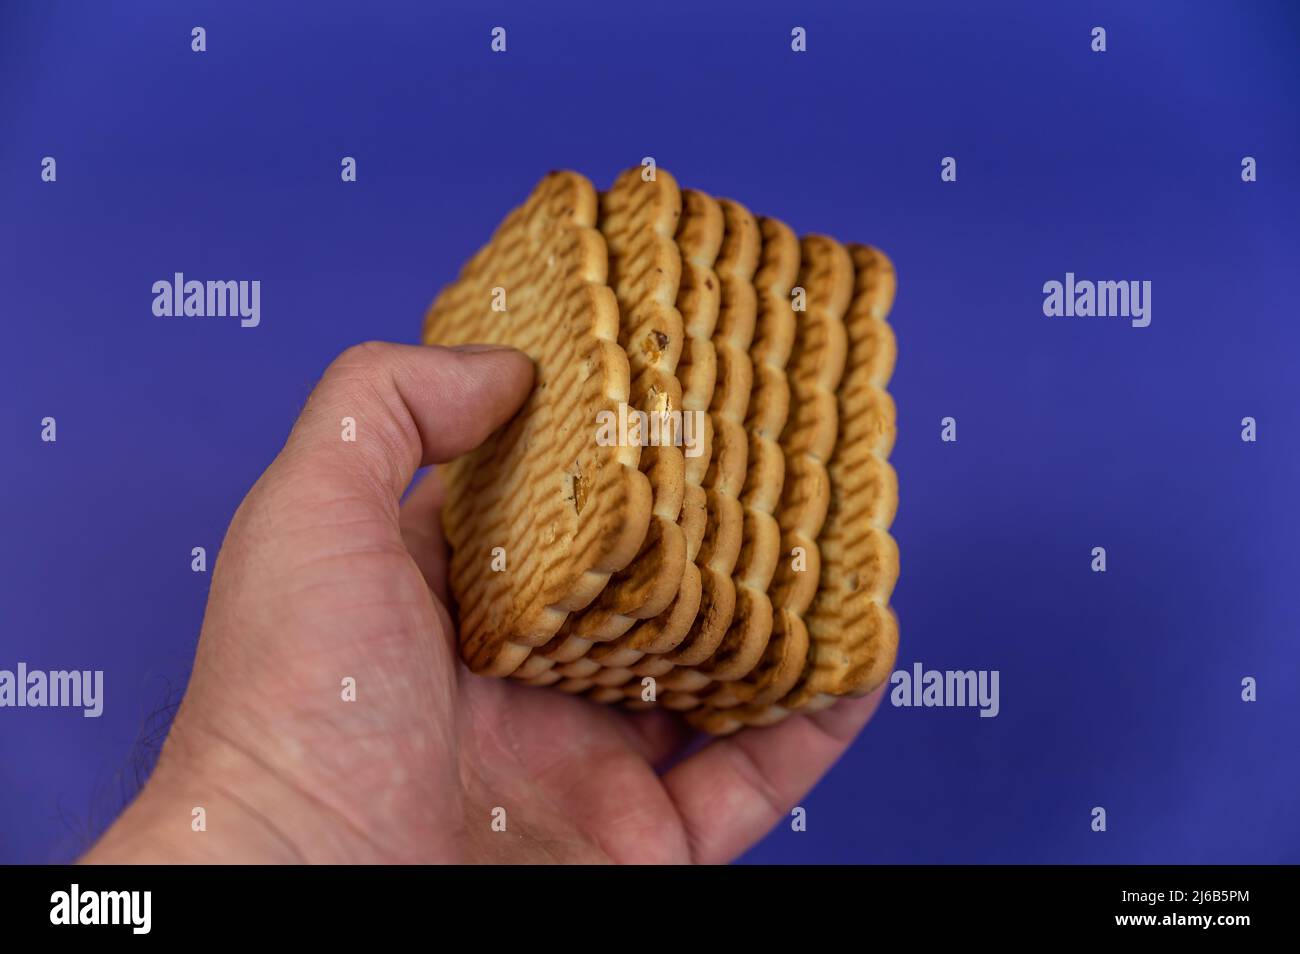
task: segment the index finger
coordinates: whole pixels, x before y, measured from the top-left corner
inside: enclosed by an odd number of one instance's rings
[[[841,700],[824,711],[791,717],[771,727],[744,729],[735,735],[716,740],[668,772],[662,779],[682,818],[694,861],[706,864],[727,863],[755,843],[780,821],[836,762],[876,711],[886,687],[882,686],[863,698]]]

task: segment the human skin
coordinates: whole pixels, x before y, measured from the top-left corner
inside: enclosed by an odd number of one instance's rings
[[[446,550],[438,519],[443,490],[432,473],[401,499],[419,468],[452,459],[478,445],[517,410],[532,385],[532,365],[520,352],[477,345],[452,349],[369,343],[347,350],[327,368],[281,451],[236,510],[219,555],[190,682],[153,774],[134,801],[85,857],[85,863],[330,863],[727,862],[779,823],[840,756],[875,710],[881,693],[712,742],[679,758],[693,734],[667,711],[628,713],[550,690],[473,675],[460,663],[447,603]],[[343,417],[356,421],[356,441],[341,440]],[[493,830],[495,810],[505,809],[506,831]],[[355,701],[344,701],[346,678],[355,679]],[[203,808],[204,830],[194,831],[195,808]]]

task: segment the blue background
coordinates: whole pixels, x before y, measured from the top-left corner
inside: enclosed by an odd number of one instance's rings
[[[1300,538],[1297,263],[1300,246],[1300,4],[1114,3],[593,4],[564,11],[552,3],[190,3],[0,3],[0,456],[0,667],[105,669],[107,710],[95,721],[74,710],[0,710],[0,861],[70,859],[114,816],[155,748],[188,674],[210,577],[189,571],[191,546],[215,551],[237,502],[277,450],[317,374],[345,346],[367,338],[413,341],[430,298],[546,169],[575,167],[601,186],[648,154],[688,185],[735,198],[796,228],[879,244],[899,268],[896,465],[901,481],[900,666],[1001,671],[1001,716],[982,720],[973,709],[885,709],[806,802],[808,832],[776,831],[747,857],[756,861],[924,862],[1300,862],[1297,542]],[[153,317],[150,284],[173,275],[262,280],[262,323]],[[1042,285],[1070,270],[1081,278],[1152,280],[1152,324],[1042,316]],[[1107,547],[1109,572],[1089,572],[1091,547]],[[508,53],[489,52],[492,26],[508,28]],[[808,53],[790,52],[791,26],[808,28]],[[358,158],[359,182],[339,181],[343,155]],[[43,416],[58,418],[58,444],[39,441]],[[959,442],[941,443],[939,420],[957,417]],[[1259,182],[1240,181],[1242,156],[1258,158]],[[941,157],[958,158],[958,182],[940,182]],[[1240,701],[1242,677],[1259,679],[1259,702]],[[208,28],[208,52],[190,52],[193,25]],[[40,182],[40,159],[57,158],[58,183]],[[1240,420],[1258,418],[1259,442],[1240,441]],[[1094,25],[1108,28],[1108,52],[1090,52]],[[1091,807],[1107,808],[1109,831],[1091,832]]]

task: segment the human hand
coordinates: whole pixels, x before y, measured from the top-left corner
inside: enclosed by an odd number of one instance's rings
[[[483,346],[449,349],[370,343],[349,349],[330,366],[308,401],[284,448],[237,509],[217,561],[191,680],[156,768],[138,797],[83,860],[90,862],[726,862],[776,825],[841,754],[877,706],[881,693],[716,741],[669,765],[693,735],[678,718],[664,711],[630,713],[506,680],[478,677],[460,664],[447,601],[446,552],[438,521],[442,489],[432,474],[400,500],[418,468],[454,458],[478,445],[520,407],[532,384],[531,364],[520,352]],[[356,442],[341,441],[342,418],[355,419]],[[497,808],[505,809],[505,832],[491,826]],[[194,809],[203,808],[206,830],[194,831]],[[343,699],[347,678],[355,679],[355,702]]]

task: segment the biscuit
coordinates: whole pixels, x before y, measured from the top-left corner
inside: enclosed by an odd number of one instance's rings
[[[786,460],[786,476],[777,518],[782,532],[782,557],[772,582],[773,599],[801,614],[811,602],[819,581],[816,564],[817,538],[824,521],[830,490],[826,465],[836,444],[838,419],[836,392],[845,369],[847,342],[843,318],[854,292],[854,268],[850,256],[840,244],[826,237],[813,235],[802,239],[799,284],[806,292],[806,312],[799,316],[799,325],[789,364],[792,407],[780,441]],[[805,556],[807,566],[796,562],[797,553]]]
[[[426,344],[496,343],[518,348],[534,360],[536,384],[520,413],[476,450],[444,467],[447,496],[442,518],[450,550],[449,585],[458,607],[461,653],[472,670],[500,676],[513,672],[535,647],[552,638],[570,613],[589,605],[640,550],[647,530],[653,498],[649,481],[638,469],[640,447],[598,446],[592,439],[594,420],[600,411],[615,412],[629,397],[631,372],[627,353],[620,344],[618,302],[607,282],[609,264],[604,240],[597,228],[597,196],[588,179],[574,172],[554,172],[542,179],[522,206],[511,212],[450,285],[441,291],[426,314],[422,338]],[[494,572],[496,555],[504,556],[506,571]]]
[[[681,384],[684,420],[704,420],[697,455],[686,454],[686,494],[679,522],[685,534],[688,560],[676,598],[660,616],[640,621],[619,638],[592,647],[582,665],[570,664],[563,669],[566,676],[579,677],[595,672],[587,663],[613,668],[627,667],[649,652],[664,653],[681,643],[694,621],[701,603],[703,580],[700,556],[706,531],[708,495],[702,486],[712,455],[712,427],[708,413],[716,382],[717,360],[712,338],[720,312],[721,288],[714,268],[724,235],[724,217],[720,204],[702,192],[687,190],[683,192],[683,211],[675,237],[682,260],[682,278],[676,303],[685,327],[685,346],[676,371]]]
[[[676,306],[682,267],[674,237],[683,206],[676,180],[662,168],[648,181],[638,167],[624,171],[601,197],[599,225],[609,250],[609,281],[619,305],[619,339],[628,356],[631,378],[629,407],[653,416],[681,411],[682,389],[675,372],[684,344],[683,320]],[[624,569],[613,575],[597,598],[581,612],[574,613],[516,677],[525,681],[551,683],[555,678],[541,675],[552,663],[573,661],[585,654],[593,642],[610,640],[626,632],[637,619],[653,618],[666,610],[676,597],[688,559],[685,535],[678,524],[685,495],[685,459],[681,445],[669,441],[641,447],[640,469],[649,478],[654,497],[650,524],[639,553]],[[658,421],[647,421],[651,434],[629,429],[628,439],[642,443],[653,434],[664,440]]]
[[[757,665],[741,679],[716,683],[703,701],[704,707],[701,712],[723,712],[729,708],[742,705],[760,708],[780,699],[793,689],[803,671],[807,659],[809,639],[806,625],[799,615],[783,607],[775,606],[771,636]],[[715,731],[713,722],[707,722],[700,726]],[[718,716],[720,723],[725,725],[726,716]]]
[[[764,616],[737,616],[750,626],[729,631],[726,645],[739,660],[728,676],[747,664],[740,677],[752,671],[770,636],[772,603],[796,614],[802,613],[812,600],[820,576],[816,540],[831,492],[824,464],[835,444],[837,412],[834,393],[844,369],[846,345],[842,316],[853,292],[854,273],[851,259],[840,244],[824,236],[808,236],[799,243],[798,286],[804,297],[795,326],[786,375],[790,409],[781,432],[779,444],[785,464],[778,516],[780,555],[769,572],[770,604],[757,604]],[[709,686],[703,668],[687,673],[674,673],[664,685],[688,693],[665,700],[683,711],[699,704]],[[728,687],[718,701],[738,705],[751,685]],[[763,673],[779,685],[790,679],[789,671],[766,669]],[[757,520],[751,527],[751,539],[760,532]],[[779,647],[776,658],[787,658]],[[751,466],[750,475],[762,472]]]
[[[624,173],[600,198],[580,174],[552,172],[506,220],[426,314],[424,341],[431,344],[502,343],[528,352],[537,366],[537,387],[516,417],[469,455],[447,466],[444,524],[451,549],[450,584],[460,609],[462,654],[474,670],[585,694],[594,701],[681,711],[697,727],[719,734],[824,708],[842,696],[866,693],[886,680],[897,653],[897,621],[888,604],[898,572],[898,550],[888,530],[897,506],[897,478],[887,461],[897,425],[887,387],[897,349],[886,319],[896,287],[893,267],[879,251],[811,235],[800,242],[775,219],[756,221],[740,204],[686,191],[663,169],[647,180],[639,168]],[[630,406],[654,426],[662,412],[704,412],[702,433],[609,434]],[[683,454],[683,436],[702,453]]]
[[[805,617],[808,633],[808,658],[792,689],[775,704],[699,709],[688,714],[693,725],[717,733],[733,731],[745,725],[772,725],[792,712],[822,709],[841,696],[866,694],[885,682],[895,662],[898,642],[898,619],[887,605],[899,572],[898,549],[888,530],[897,509],[897,477],[887,460],[896,436],[896,410],[886,388],[895,363],[896,341],[886,319],[894,298],[896,279],[892,264],[881,252],[867,246],[853,245],[848,248],[855,270],[853,299],[844,320],[848,351],[845,373],[836,394],[840,431],[827,467],[831,492],[820,537],[821,565],[819,584]]]
[[[775,666],[766,650],[771,640],[784,638],[791,631],[803,632],[802,623],[785,618],[786,612],[774,601],[763,604],[780,554],[780,530],[772,515],[781,494],[786,459],[779,441],[788,417],[791,393],[786,366],[795,343],[797,321],[790,296],[800,274],[800,242],[784,222],[766,217],[759,222],[763,241],[760,264],[753,280],[760,305],[752,351],[755,373],[746,419],[750,448],[748,473],[742,499],[745,506],[746,531],[735,575],[743,593],[758,593],[760,598],[749,603],[759,611],[747,610],[747,625],[732,625],[709,665],[693,673],[673,674],[664,685],[693,695],[664,701],[683,708],[707,698],[712,705],[733,705],[763,697],[772,702],[791,687],[783,684],[794,677]],[[775,647],[775,660],[790,658],[786,647]],[[751,684],[761,676],[762,686]]]
[[[781,495],[786,461],[778,440],[788,419],[791,391],[785,368],[795,343],[796,319],[790,292],[800,273],[801,245],[791,230],[777,219],[760,220],[761,248],[759,266],[753,279],[758,305],[755,334],[751,350],[753,382],[745,420],[749,443],[747,476],[741,497],[744,510],[742,546],[733,577],[737,586],[738,606],[732,624],[713,655],[693,670],[674,672],[663,679],[664,688],[692,694],[692,698],[664,695],[663,704],[683,708],[690,707],[715,684],[737,680],[757,667],[773,631],[774,607],[767,593],[780,553],[781,533],[773,512]]]
[[[633,661],[631,653],[606,659],[606,668],[588,658],[564,669],[569,678],[558,684],[563,691],[583,692],[597,685],[614,688],[626,684],[628,695],[639,696],[639,677],[662,677],[678,668],[699,665],[714,653],[730,626],[738,604],[732,573],[739,556],[743,537],[744,513],[739,497],[745,483],[748,448],[743,423],[754,376],[748,350],[754,337],[758,301],[752,282],[760,254],[761,236],[753,216],[739,202],[716,200],[723,214],[723,235],[713,270],[720,290],[719,311],[712,338],[717,362],[717,377],[708,408],[712,427],[712,456],[704,478],[706,514],[704,534],[695,561],[701,572],[701,592],[698,611],[687,632],[637,648],[635,652],[651,653]],[[627,666],[614,664],[631,660]]]
[[[738,201],[719,199],[724,221],[723,238],[714,267],[720,290],[719,312],[712,338],[717,364],[717,376],[708,411],[712,427],[712,454],[704,479],[707,514],[705,534],[695,561],[701,570],[701,602],[693,624],[678,645],[631,666],[636,675],[662,677],[672,666],[694,666],[711,657],[731,624],[738,602],[732,574],[741,549],[744,521],[740,495],[744,486],[749,456],[744,421],[753,382],[753,368],[748,352],[754,336],[757,313],[757,299],[752,281],[760,255],[761,235],[753,216]]]
[[[775,607],[797,616],[805,612],[814,595],[821,572],[817,538],[822,526],[830,491],[825,465],[835,444],[838,417],[835,393],[844,371],[847,343],[842,318],[854,289],[853,262],[840,244],[823,236],[809,236],[800,243],[800,264],[796,287],[804,291],[803,311],[798,320],[788,366],[787,379],[794,409],[781,430],[779,446],[786,462],[788,479],[777,514],[782,531],[780,563],[769,594]],[[721,687],[708,704],[719,707],[747,703],[759,705],[780,699],[798,673],[769,663],[775,660],[792,663],[786,646],[777,646],[767,658],[767,665],[733,685]],[[796,631],[788,619],[782,628],[784,635]]]

